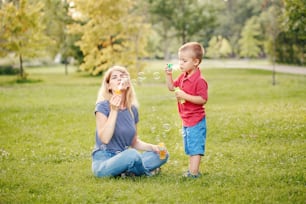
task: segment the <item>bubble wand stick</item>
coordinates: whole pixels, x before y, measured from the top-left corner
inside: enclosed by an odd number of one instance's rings
[[[115,93],[119,95],[121,94],[121,91],[123,87],[123,84],[128,80],[126,79],[122,79],[118,87],[119,88],[115,90]]]

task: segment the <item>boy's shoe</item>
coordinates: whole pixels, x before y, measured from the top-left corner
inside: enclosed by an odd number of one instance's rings
[[[201,173],[197,172],[199,173],[195,175],[190,173],[189,169],[188,171],[183,174],[183,177],[186,178],[194,178],[195,179],[201,177]]]

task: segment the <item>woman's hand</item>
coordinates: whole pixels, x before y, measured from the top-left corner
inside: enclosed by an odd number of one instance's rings
[[[152,143],[152,147],[151,147],[153,152],[154,152],[158,154],[159,154],[160,150],[159,146],[157,145],[153,145]]]
[[[122,96],[120,95],[115,94],[111,97],[110,102],[110,104],[111,110],[115,110],[115,111],[119,110],[122,98]]]
[[[144,142],[137,138],[137,136],[134,137],[134,138],[131,146],[136,149],[142,151],[152,151],[158,154],[160,153],[160,147],[157,145],[156,145],[149,143]],[[166,147],[164,147],[166,150],[167,151]]]

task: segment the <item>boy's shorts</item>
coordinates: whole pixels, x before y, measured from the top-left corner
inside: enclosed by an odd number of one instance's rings
[[[204,117],[200,122],[195,125],[191,127],[183,127],[182,132],[183,133],[184,149],[186,154],[191,156],[195,155],[199,155],[203,156],[205,153],[206,133],[206,118]]]

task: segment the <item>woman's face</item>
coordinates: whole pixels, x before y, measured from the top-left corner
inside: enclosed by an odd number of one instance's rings
[[[120,71],[116,71],[116,70],[111,73],[109,81],[109,87],[107,87],[111,90],[126,90],[129,86],[129,79],[127,74]]]

